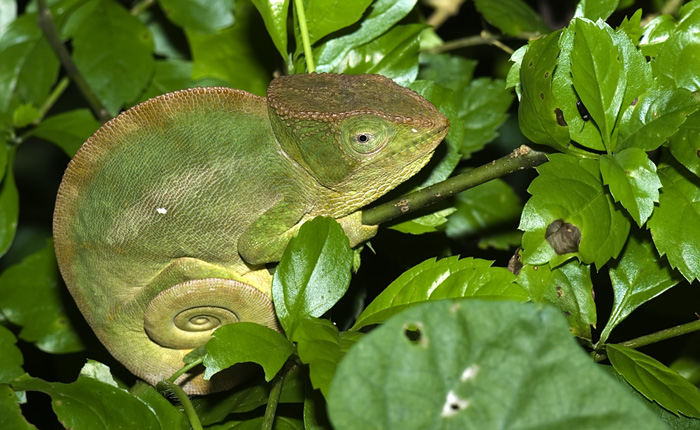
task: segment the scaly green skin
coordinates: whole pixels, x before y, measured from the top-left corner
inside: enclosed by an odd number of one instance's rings
[[[316,216],[330,216],[340,220],[353,246],[374,236],[377,227],[362,226],[360,209],[417,172],[429,159],[448,128],[448,120],[423,98],[381,76],[312,74],[278,78],[271,83],[267,99],[227,88],[192,89],[163,95],[132,108],[106,124],[87,141],[69,165],[58,193],[54,218],[55,251],[64,278],[83,315],[108,350],[132,372],[153,384],[182,368],[182,356],[203,343],[218,325],[241,320],[255,321],[279,330],[270,299],[271,278],[264,264],[277,261],[301,223]],[[238,368],[204,382],[199,368],[178,380],[190,395],[223,390],[245,378],[247,370]],[[163,327],[182,310],[176,326]],[[181,333],[187,340],[174,341]]]

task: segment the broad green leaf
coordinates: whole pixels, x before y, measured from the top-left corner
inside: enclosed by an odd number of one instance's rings
[[[205,371],[204,380],[210,379],[214,374],[239,363],[253,362],[258,364],[263,368],[266,381],[270,381],[280,370],[288,358],[294,351],[294,347],[283,335],[276,331],[260,324],[248,322],[241,322],[221,327],[215,331],[206,345],[207,354],[204,358]]]
[[[360,20],[363,14],[373,0],[354,0],[350,2],[342,0],[304,0],[304,7],[310,41],[311,45],[329,34],[353,24]]]
[[[656,57],[663,46],[668,39],[674,32],[676,28],[676,23],[673,17],[667,14],[663,14],[656,17],[643,28],[642,36],[639,43],[640,49],[642,50],[643,54],[652,57]]]
[[[596,23],[583,19],[576,19],[573,23],[575,30],[571,60],[572,81],[575,89],[584,105],[600,130],[604,145],[610,149],[613,130],[621,107],[627,84],[627,76],[623,67],[622,59],[617,50],[610,35],[603,26],[608,26],[602,22]]]
[[[116,115],[121,107],[137,98],[147,84],[153,71],[154,61],[152,54],[154,49],[152,37],[147,27],[119,4],[108,0],[95,0],[84,4],[69,17],[65,31],[72,37],[73,53],[73,60],[89,85],[111,114]]]
[[[275,272],[273,280],[272,293],[277,315],[288,336],[292,335],[296,323],[310,316],[319,317],[331,308],[346,292],[350,282],[353,253],[349,246],[349,242],[341,226],[333,219],[319,217],[303,224],[296,237],[290,241]]]
[[[185,36],[180,28],[171,22],[160,8],[151,7],[141,12],[137,16],[148,28],[152,36],[154,44],[154,53],[165,59],[177,59],[182,60],[189,59],[190,55]]]
[[[358,330],[365,326],[382,323],[392,316],[409,307],[421,302],[450,298],[473,297],[483,297],[524,301],[528,298],[526,292],[514,282],[515,276],[505,268],[491,266],[493,262],[469,257],[460,260],[457,255],[440,260],[429,259],[404,272],[370,303],[356,320],[352,330]]]
[[[304,430],[331,430],[332,428],[327,415],[326,404],[325,398],[319,390],[315,390],[308,386],[306,392],[307,394],[304,403],[303,415],[304,417]]]
[[[143,94],[139,98],[139,102],[164,94],[175,91],[199,86],[192,77],[193,71],[193,66],[192,62],[184,60],[173,59],[171,60],[158,60],[155,62],[154,73],[152,78]]]
[[[23,415],[16,398],[15,393],[9,385],[0,384],[0,428],[14,430],[36,430],[35,426],[27,422]]]
[[[11,153],[15,153],[11,149],[10,145],[1,138],[0,139],[0,178],[4,178],[6,173],[6,169],[8,165],[8,159]]]
[[[688,117],[686,121],[680,126],[677,132],[668,138],[668,145],[674,158],[696,175],[700,177],[700,112],[697,111]]]
[[[272,39],[277,49],[280,53],[284,61],[287,61],[288,54],[287,51],[287,21],[289,4],[290,0],[251,0],[262,17],[268,33]]]
[[[653,358],[636,350],[620,345],[607,345],[606,350],[609,359],[616,371],[620,373],[631,385],[649,399],[656,402],[673,413],[681,413],[689,417],[700,418],[700,393],[697,388],[677,373]]]
[[[388,228],[407,234],[419,235],[439,231],[448,221],[447,217],[456,211],[456,208],[451,207],[405,221],[388,227]]]
[[[556,265],[575,255],[585,264],[594,263],[599,269],[611,258],[616,258],[624,246],[630,227],[630,221],[616,205],[602,183],[598,161],[591,159],[579,159],[573,156],[561,154],[551,154],[548,162],[538,167],[539,176],[530,184],[528,191],[532,196],[523,209],[519,229],[523,231],[523,262],[532,265],[540,265],[551,261]],[[547,239],[548,228],[552,229],[557,221],[570,224],[580,231],[580,241],[577,252],[570,251],[558,254]]]
[[[273,428],[273,430],[305,430],[303,421],[301,419],[282,416],[276,416]],[[220,430],[258,430],[263,428],[264,416],[243,421],[230,427],[230,423],[224,424],[224,427]],[[209,427],[214,430],[218,430],[219,429]]]
[[[0,384],[8,383],[25,372],[22,370],[23,361],[23,357],[21,352],[16,345],[17,340],[10,330],[0,325],[0,350],[3,352],[0,355]]]
[[[4,142],[0,139],[0,145],[3,147],[0,152],[6,152],[4,167],[4,179],[0,184],[0,257],[6,253],[14,239],[17,226],[19,211],[19,197],[14,178],[14,163],[13,163],[16,147],[8,150]]]
[[[566,148],[569,143],[569,132],[566,123],[558,122],[557,113],[561,108],[552,87],[552,75],[557,65],[557,58],[559,54],[558,40],[562,32],[553,32],[543,38],[538,39],[530,43],[529,47],[522,60],[520,71],[520,82],[522,93],[518,114],[520,129],[524,136],[533,142],[547,145],[556,148]]]
[[[671,269],[666,261],[661,259],[656,252],[650,239],[638,233],[630,237],[620,258],[609,272],[614,294],[614,301],[610,317],[600,336],[599,343],[605,343],[613,329],[637,308],[680,282],[682,278],[679,274]]]
[[[475,0],[474,3],[477,10],[485,20],[505,34],[512,36],[517,36],[523,33],[535,33],[548,34],[550,30],[540,15],[535,12],[527,3],[521,0],[503,0],[496,2],[489,0]]]
[[[422,24],[410,24],[406,25],[397,25],[381,36],[366,44],[350,50],[342,60],[335,62],[333,67],[328,71],[334,73],[361,74],[366,73],[382,74],[404,85],[415,80],[418,72],[418,55],[420,34],[426,27]]]
[[[554,429],[583,430],[598,429],[653,430],[666,428],[643,403],[602,372],[582,350],[569,333],[566,322],[558,310],[533,304],[522,304],[506,301],[450,300],[422,304],[397,315],[359,341],[341,361],[331,385],[328,400],[329,417],[336,430],[511,429]]]
[[[458,91],[467,86],[472,80],[473,74],[477,64],[476,60],[468,59],[458,56],[453,56],[445,54],[431,54],[421,53],[420,58],[421,64],[421,68],[419,72],[419,78],[431,81],[436,84],[454,91]]]
[[[620,24],[616,29],[625,33],[633,43],[635,46],[638,44],[644,30],[641,26],[642,10],[641,8],[636,10],[632,16],[625,16]]]
[[[52,407],[62,425],[75,430],[89,430],[105,428],[132,428],[173,430],[189,428],[189,423],[182,412],[161,396],[145,395],[138,397],[134,396],[127,390],[91,377],[87,374],[81,373],[77,380],[71,383],[53,383],[29,376],[24,376],[12,382],[12,387],[18,391],[38,391],[49,395],[52,399]]]
[[[600,19],[605,20],[615,11],[619,4],[619,0],[581,0],[577,5],[575,15],[577,17],[587,18],[593,21]]]
[[[37,108],[30,104],[22,104],[17,107],[12,114],[12,125],[16,128],[22,128],[40,120],[41,116]]]
[[[663,49],[659,49],[658,54],[651,63],[654,73],[660,84],[671,88],[678,87],[685,88],[693,92],[699,91],[700,87],[697,71],[700,67],[700,33],[697,29],[700,25],[700,9],[687,7],[681,10],[680,19],[677,27],[663,44]]]
[[[227,82],[231,87],[248,91],[258,95],[264,96],[272,76],[274,62],[272,57],[261,56],[259,52],[265,52],[269,44],[269,39],[261,18],[251,2],[247,0],[237,0],[235,8],[235,25],[211,34],[203,34],[186,29],[186,33],[192,55],[194,70],[192,78],[196,80],[207,78],[216,78]]]
[[[90,110],[85,108],[82,108],[64,112],[49,117],[42,121],[32,132],[33,135],[49,141],[60,147],[68,156],[73,157],[82,144],[100,127],[100,123],[96,120]]]
[[[314,50],[314,59],[316,60],[317,72],[329,72],[336,69],[336,64],[344,61],[350,51],[375,39],[392,27],[412,10],[418,0],[376,0],[367,10],[364,17],[357,27],[352,27],[349,32],[330,39]]]
[[[476,235],[509,224],[515,225],[522,209],[522,203],[513,189],[504,180],[496,179],[456,194],[454,202],[457,212],[449,216],[446,233],[451,238]]]
[[[39,349],[53,353],[63,353],[79,351],[84,347],[63,308],[62,285],[55,258],[52,240],[47,240],[44,248],[24,259],[19,263],[9,267],[0,276],[0,309],[9,321],[21,327],[19,338],[36,344]]]
[[[457,91],[457,105],[459,117],[463,122],[465,129],[465,137],[460,148],[463,159],[470,157],[472,153],[482,149],[484,145],[494,140],[498,135],[497,131],[508,117],[507,113],[514,99],[513,93],[505,87],[505,82],[500,80],[493,80],[489,78],[479,78],[472,81],[470,85]]]
[[[661,183],[656,172],[656,166],[648,157],[645,151],[635,147],[631,147],[618,152],[613,156],[605,154],[600,157],[600,168],[603,181],[609,188],[614,199],[622,204],[640,227],[645,224],[654,209],[654,204],[658,202]]]
[[[508,72],[506,80],[506,88],[514,88],[519,101],[522,99],[522,89],[520,79],[520,72],[523,58],[529,47],[530,46],[526,44],[515,50],[509,59],[509,61],[513,63]]]
[[[234,23],[234,16],[233,12],[234,4],[234,0],[159,0],[160,5],[168,18],[176,24],[181,27],[191,30],[206,33],[210,33],[228,27]]]
[[[690,91],[681,88],[673,89],[655,89],[643,94],[630,106],[624,111],[620,123],[617,150],[634,147],[648,151],[656,149],[666,141],[668,137],[673,135],[692,113],[698,109],[698,105]]]
[[[657,171],[663,187],[659,199],[659,203],[648,223],[656,247],[661,256],[666,255],[671,267],[678,269],[688,281],[700,278],[700,225],[700,179],[688,172],[680,165],[674,163],[670,165],[663,165]]]
[[[17,13],[17,4],[16,0],[0,0],[0,38],[12,22],[16,19]]]
[[[532,301],[536,303],[549,303],[559,308],[568,321],[570,330],[575,336],[585,339],[591,340],[591,326],[595,326],[597,319],[597,314],[589,266],[581,264],[577,260],[572,260],[556,268],[552,269],[547,265],[534,266],[526,265],[520,271],[516,282],[527,291]]]
[[[41,106],[48,95],[58,75],[59,69],[59,63],[47,41],[38,27],[36,14],[26,14],[14,20],[0,37],[0,112],[12,112],[18,106],[22,104],[30,104],[36,107]]]
[[[297,345],[297,352],[302,362],[309,365],[309,375],[314,389],[320,389],[324,396],[327,396],[331,380],[338,364],[348,350],[362,337],[362,333],[356,332],[339,332],[337,328],[331,321],[325,319],[312,318],[301,321],[295,331],[292,339]]]

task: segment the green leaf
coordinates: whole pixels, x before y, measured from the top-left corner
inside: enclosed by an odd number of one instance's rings
[[[681,11],[678,26],[663,43],[662,49],[658,49],[658,54],[651,63],[655,75],[661,85],[672,88],[679,87],[695,92],[700,89],[700,82],[697,77],[697,71],[700,67],[700,56],[697,52],[700,48],[700,33],[696,30],[700,24],[700,8],[685,7]],[[664,30],[669,29],[665,26]]]
[[[331,430],[332,428],[327,415],[325,398],[321,392],[308,387],[306,391],[307,393],[304,403],[303,415],[304,417],[304,430]]]
[[[608,26],[602,22],[596,24],[584,19],[576,19],[573,23],[576,33],[574,39],[571,60],[572,81],[575,89],[584,105],[600,130],[605,147],[611,150],[613,129],[620,111],[627,84],[627,76],[623,67],[622,59],[613,43],[613,39],[603,26]]]
[[[455,198],[456,213],[450,215],[446,230],[448,237],[454,238],[479,234],[499,227],[509,223],[513,224],[517,221],[522,209],[522,205],[520,199],[512,188],[504,181],[500,179],[495,179],[457,194]]]
[[[11,112],[21,104],[30,104],[36,107],[44,102],[57,78],[59,70],[59,63],[52,50],[36,23],[37,19],[37,14],[26,14],[14,20],[0,37],[0,112]]]
[[[618,31],[623,31],[636,46],[639,43],[643,30],[641,26],[642,12],[642,8],[636,10],[634,14],[630,18],[629,16],[625,16],[620,24],[617,28]]]
[[[173,59],[169,60],[157,60],[155,64],[153,76],[148,86],[144,92],[139,98],[139,102],[164,94],[197,86],[196,81],[192,78],[193,70],[193,66],[192,62],[184,60]]]
[[[258,364],[263,368],[266,381],[270,381],[280,370],[288,358],[294,351],[294,347],[281,333],[259,324],[247,322],[240,322],[221,327],[215,331],[206,345],[207,354],[204,358],[205,371],[204,379],[208,380],[215,374],[238,363],[253,362]]]
[[[609,188],[614,198],[623,205],[640,227],[645,223],[654,210],[654,205],[659,199],[659,188],[661,188],[661,182],[656,172],[656,166],[648,157],[644,150],[633,147],[620,151],[613,156],[605,154],[600,157],[600,168],[603,181]]]
[[[463,122],[465,129],[465,137],[460,148],[463,159],[470,157],[472,153],[482,149],[484,145],[494,140],[498,135],[497,131],[508,117],[507,113],[514,99],[513,93],[506,88],[504,81],[487,78],[479,78],[472,81],[470,85],[457,92],[457,105],[459,117]]]
[[[116,429],[121,428],[160,429],[166,430],[189,429],[189,423],[182,412],[160,395],[150,395],[134,396],[127,390],[88,376],[92,371],[80,375],[74,383],[52,383],[28,376],[24,376],[11,384],[16,391],[38,391],[49,395],[52,399],[52,407],[62,425],[67,428],[78,430],[90,430],[108,427]],[[150,386],[149,391],[156,391]],[[94,366],[93,363],[85,366]]]
[[[673,413],[679,412],[689,417],[700,418],[700,393],[697,388],[677,373],[651,357],[635,350],[621,345],[607,345],[606,350],[609,359],[616,371],[620,373],[631,385],[649,399],[656,402]]]
[[[698,109],[698,104],[690,92],[681,88],[673,89],[654,89],[641,95],[635,103],[626,109],[620,121],[618,142],[616,149],[630,148],[634,147],[649,151],[657,148],[666,141],[668,137],[677,132],[679,127],[685,122],[688,117]]]
[[[614,294],[614,301],[610,317],[600,336],[599,343],[605,343],[613,329],[638,307],[658,296],[681,281],[682,277],[670,268],[667,262],[661,259],[656,252],[650,239],[638,233],[630,237],[620,258],[609,272]]]
[[[39,120],[41,116],[37,108],[30,104],[22,104],[15,109],[12,116],[12,125],[17,128],[25,127]]]
[[[350,51],[375,39],[392,27],[412,10],[418,0],[377,0],[370,6],[357,27],[351,27],[349,32],[330,39],[314,50],[314,56],[316,60],[317,72],[329,72],[336,69],[337,65],[346,59]]]
[[[331,321],[325,319],[311,318],[301,321],[293,336],[293,341],[297,343],[297,351],[302,362],[309,365],[309,375],[314,389],[320,389],[324,396],[327,396],[331,380],[338,364],[345,354],[364,334],[357,332],[339,332],[337,328]]]
[[[369,325],[382,323],[392,316],[411,306],[421,302],[450,298],[473,297],[485,297],[501,299],[528,300],[524,290],[514,282],[515,276],[505,268],[491,267],[493,262],[469,257],[460,260],[457,255],[440,260],[429,259],[404,272],[370,303],[357,319],[351,330],[357,330]]]
[[[498,2],[487,0],[475,0],[474,3],[477,10],[487,22],[496,27],[505,34],[512,36],[517,36],[523,33],[535,33],[548,34],[550,30],[540,15],[535,12],[528,4],[521,0],[502,0]]]
[[[96,120],[90,110],[85,108],[82,108],[60,113],[49,117],[42,121],[32,132],[33,135],[47,140],[59,146],[68,156],[73,157],[82,144],[102,125]]]
[[[663,46],[676,29],[676,23],[673,17],[667,14],[663,14],[656,17],[643,28],[642,36],[639,43],[640,48],[645,56],[656,57]]]
[[[159,4],[169,19],[180,27],[204,33],[210,33],[231,26],[234,22],[234,16],[233,12],[234,4],[234,0],[159,0]]]
[[[591,326],[595,326],[597,319],[597,313],[593,293],[593,284],[591,280],[590,269],[589,265],[583,265],[576,261],[572,260],[552,270],[548,265],[533,266],[527,265],[522,268],[518,274],[517,283],[527,291],[532,301],[536,303],[549,303],[559,308],[568,321],[570,330],[575,336],[585,339],[591,340]]]
[[[304,0],[304,6],[310,42],[313,44],[329,34],[353,24],[361,19],[363,14],[373,0],[355,0],[350,2],[342,0]]]
[[[330,387],[328,406],[331,422],[336,430],[491,429],[500,428],[589,430],[594,429],[666,429],[665,425],[646,409],[645,405],[597,368],[570,335],[565,321],[558,310],[533,304],[520,304],[508,301],[487,301],[475,299],[424,303],[398,315],[360,340],[348,353],[340,364]]]
[[[686,121],[680,126],[677,132],[668,138],[668,145],[674,158],[696,175],[700,177],[700,112],[697,111],[688,117]]]
[[[79,351],[84,348],[64,310],[60,279],[51,239],[46,241],[45,247],[5,270],[0,276],[0,309],[10,322],[22,327],[19,338],[36,344],[39,349],[53,353],[63,353]]]
[[[349,246],[349,242],[341,226],[334,219],[318,217],[302,225],[296,237],[290,241],[275,272],[272,288],[273,300],[277,315],[288,336],[292,335],[296,323],[310,316],[319,317],[331,308],[346,292],[350,282],[353,253]]]
[[[17,13],[17,2],[14,0],[0,0],[0,37],[4,33],[11,23],[16,19]]]
[[[619,4],[619,0],[581,0],[577,5],[575,15],[575,17],[581,17],[590,19],[591,21],[595,21],[599,19],[606,20],[615,11]]]
[[[441,226],[443,226],[447,223],[448,219],[447,217],[456,211],[458,209],[450,207],[442,210],[405,221],[388,227],[388,228],[407,234],[419,235],[427,233],[437,232]]]
[[[473,74],[477,64],[475,60],[444,54],[434,54],[420,53],[421,68],[419,74],[419,79],[429,80],[442,87],[457,91],[469,85],[472,80]]]
[[[273,428],[273,430],[305,430],[303,421],[301,419],[282,416],[276,416]],[[258,430],[263,428],[264,417],[259,417],[240,422],[232,427],[229,427],[226,423],[221,430],[225,430],[229,429],[234,430]]]
[[[269,40],[262,21],[252,3],[246,0],[237,0],[235,10],[235,25],[211,34],[203,34],[186,29],[186,34],[191,50],[194,68],[192,79],[214,78],[226,81],[231,87],[248,91],[258,95],[264,96],[272,76],[273,65],[272,58],[261,57],[259,52],[265,52]]]
[[[0,257],[4,255],[8,250],[14,239],[17,226],[19,211],[19,197],[14,178],[14,155],[17,147],[8,150],[5,143],[0,140],[0,146],[4,147],[0,151],[0,152],[7,153],[4,174],[4,179],[0,185]]]
[[[0,384],[0,428],[15,430],[36,430],[36,427],[26,421],[18,404],[15,393],[10,386],[4,384]]]
[[[72,36],[73,60],[89,85],[110,113],[114,116],[127,103],[135,100],[147,85],[153,71],[154,64],[153,53],[154,47],[151,34],[145,25],[116,2],[105,0],[95,0],[84,4],[69,17],[65,30],[68,35]]]
[[[262,17],[268,33],[272,39],[274,44],[284,60],[286,62],[288,57],[287,48],[287,20],[288,16],[289,0],[252,0],[255,6]]]
[[[559,54],[558,40],[561,32],[553,32],[543,38],[530,42],[529,47],[522,60],[520,71],[520,83],[522,94],[518,112],[520,129],[524,136],[533,142],[547,145],[559,149],[566,148],[569,144],[569,132],[566,124],[557,121],[557,111],[561,109],[552,87],[552,75],[557,65],[557,58]]]
[[[17,346],[15,345],[17,340],[11,331],[0,325],[0,350],[4,352],[0,356],[0,384],[11,382],[14,379],[24,373],[22,368],[23,362],[23,357],[21,352]]]
[[[524,231],[522,256],[524,264],[539,265],[552,261],[556,265],[575,255],[585,264],[595,263],[596,267],[600,268],[611,258],[616,258],[624,246],[630,227],[630,221],[621,210],[617,208],[612,198],[606,191],[601,180],[599,163],[592,159],[579,159],[573,156],[561,154],[551,154],[548,162],[538,167],[539,176],[530,184],[528,191],[532,196],[523,209],[519,229]],[[548,228],[558,220],[571,224],[580,231],[580,242],[577,252],[567,252],[559,255],[546,238]]]
[[[700,179],[692,175],[681,166],[675,163],[670,165],[663,165],[657,171],[663,187],[659,199],[659,203],[648,223],[656,247],[661,256],[666,255],[671,267],[678,269],[688,281],[700,278],[700,267],[697,263],[700,259]]]
[[[409,24],[407,25],[397,25],[381,36],[366,44],[349,51],[343,61],[336,62],[330,72],[337,73],[357,74],[366,73],[382,74],[404,85],[415,80],[418,73],[418,58],[420,34],[426,27],[422,24]]]

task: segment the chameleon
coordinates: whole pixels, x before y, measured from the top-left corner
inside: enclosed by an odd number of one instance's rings
[[[62,276],[81,313],[108,351],[135,375],[154,385],[182,368],[184,355],[207,342],[214,330],[224,324],[250,320],[281,332],[271,299],[270,264],[279,261],[286,246],[304,222],[320,215],[337,219],[353,247],[373,237],[378,227],[361,224],[361,209],[415,174],[426,164],[449,129],[449,120],[423,97],[381,75],[309,74],[280,76],[270,82],[266,99],[237,89],[217,87],[187,89],[159,96],[126,110],[102,126],[81,147],[67,167],[57,194],[53,223],[55,251]],[[176,380],[188,394],[205,394],[229,389],[250,376],[250,366],[236,365],[204,381],[201,365]]]

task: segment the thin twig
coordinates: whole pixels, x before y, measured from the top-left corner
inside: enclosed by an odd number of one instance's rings
[[[437,29],[447,20],[453,16],[457,15],[461,6],[465,0],[426,0],[425,4],[435,9],[428,19],[426,20],[427,24]]]
[[[512,53],[512,49],[501,42],[506,38],[511,39],[528,40],[541,36],[537,33],[522,33],[516,37],[497,35],[491,33],[485,30],[484,30],[478,35],[471,36],[464,38],[456,39],[445,43],[441,45],[429,48],[424,52],[433,53],[440,53],[467,47],[486,45],[493,45],[502,49],[506,47],[505,51]]]

